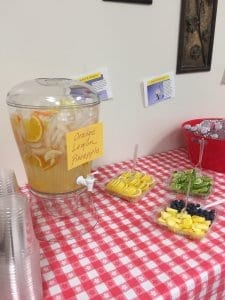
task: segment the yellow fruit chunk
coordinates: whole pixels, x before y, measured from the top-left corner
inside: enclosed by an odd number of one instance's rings
[[[161,211],[161,217],[165,220],[169,219],[169,218],[173,216],[169,213],[165,211]]]
[[[142,193],[141,189],[131,188],[127,188],[129,189],[124,189],[121,193],[122,196],[124,196],[128,197],[133,198],[139,197]]]
[[[31,143],[38,142],[39,142],[42,137],[43,133],[43,125],[41,121],[36,115],[32,115],[30,119],[26,119],[23,121],[24,125],[25,135],[25,140],[28,142],[33,142]]]
[[[205,218],[200,216],[195,215],[193,216],[192,217],[193,221],[197,223],[205,223]]]
[[[182,228],[184,228],[188,229],[192,227],[192,219],[190,218],[185,218],[187,219],[183,219],[181,224]]]
[[[133,177],[135,173],[129,172],[125,172],[121,174],[120,178],[130,178],[132,175]]]
[[[172,217],[171,217],[167,219],[167,222],[168,226],[173,227],[171,228],[175,227],[176,223],[176,219]]]
[[[175,215],[179,212],[177,210],[169,207],[167,207],[166,210],[166,212],[170,213],[171,215]]]
[[[167,209],[161,211],[159,216],[158,219],[158,223],[162,225],[167,227],[174,232],[181,234],[186,235],[193,238],[197,238],[199,239],[205,236],[208,231],[211,224],[211,222],[203,217],[201,217],[196,215],[190,216],[186,211],[182,212],[178,212],[178,211],[169,207],[165,208]]]
[[[140,196],[145,192],[147,192],[150,188],[150,184],[151,186],[154,182],[154,178],[152,176],[136,171],[125,171],[117,177],[108,182],[105,189],[117,195],[128,200],[129,197],[131,200]]]
[[[159,223],[165,225],[166,225],[166,220],[164,218],[160,217],[161,218],[158,218]]]
[[[106,187],[109,190],[113,191],[117,192],[115,191],[120,191],[124,189],[126,187],[126,183],[123,181],[116,179],[114,179],[108,183]]]
[[[141,180],[151,185],[152,184],[154,183],[154,179],[153,176],[149,175],[146,175],[146,174],[142,176]]]
[[[149,188],[149,183],[143,182],[142,182],[137,186],[144,191],[147,191]]]

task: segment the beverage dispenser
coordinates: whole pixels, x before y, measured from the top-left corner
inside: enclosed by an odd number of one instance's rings
[[[76,179],[80,176],[86,177],[91,171],[92,159],[101,155],[101,150],[97,146],[84,155],[85,149],[81,148],[93,147],[96,131],[98,140],[101,133],[100,123],[98,123],[99,115],[99,99],[97,94],[92,87],[87,84],[70,79],[58,78],[38,78],[38,79],[27,81],[20,84],[11,89],[7,96],[7,104],[9,108],[11,124],[23,163],[30,188],[32,193],[47,198],[72,193],[82,189],[82,185],[77,184]],[[85,132],[84,128],[89,128]]]

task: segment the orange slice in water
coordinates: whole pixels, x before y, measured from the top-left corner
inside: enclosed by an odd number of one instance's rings
[[[43,169],[46,170],[50,169],[51,168],[56,165],[59,160],[61,155],[62,155],[62,152],[58,150],[57,150],[54,149],[50,150],[45,153],[43,159],[44,157],[44,162]]]
[[[24,156],[24,160],[26,160],[30,165],[35,166],[42,168],[43,167],[43,163],[42,159],[38,156],[33,154],[25,154]]]
[[[39,116],[47,116],[45,117],[51,116],[57,113],[59,111],[55,110],[51,109],[53,110],[51,110],[45,111],[47,110],[41,111],[34,111],[34,115]]]
[[[29,165],[39,167],[43,170],[45,171],[51,168],[56,164],[56,160],[53,158],[47,161],[47,162],[41,157],[37,155],[33,154],[25,154],[24,157],[24,159]]]
[[[32,143],[40,141],[41,137],[42,139],[43,131],[43,125],[41,121],[36,115],[32,115],[30,119],[26,120],[24,120],[25,139],[28,142],[32,142]]]

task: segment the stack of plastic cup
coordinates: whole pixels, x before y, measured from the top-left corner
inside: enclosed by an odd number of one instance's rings
[[[9,169],[0,169],[0,196],[1,196],[18,193],[19,192],[19,188],[15,174],[13,170]]]
[[[0,191],[0,271],[0,287],[1,299],[8,300],[43,300],[42,282],[40,268],[40,250],[38,241],[35,236],[30,211],[29,204],[25,196],[16,192],[16,185],[18,188],[15,175],[12,177],[12,171],[5,172],[0,172],[1,177],[0,182],[1,186]],[[9,194],[4,193],[6,191],[10,192]]]

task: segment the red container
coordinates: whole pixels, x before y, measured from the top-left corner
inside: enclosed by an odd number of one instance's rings
[[[225,173],[225,140],[215,139],[204,137],[205,144],[204,149],[202,160],[202,168],[219,172]],[[200,123],[204,120],[220,120],[223,118],[204,118],[202,119],[196,119],[187,121],[182,124],[182,130],[185,141],[187,148],[189,157],[193,164],[197,164],[199,157],[200,145],[200,141],[203,137],[202,135],[196,134],[184,128],[184,126],[188,124],[192,126],[196,125]]]

